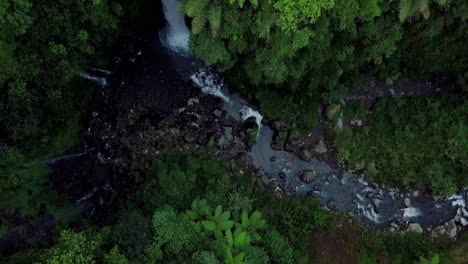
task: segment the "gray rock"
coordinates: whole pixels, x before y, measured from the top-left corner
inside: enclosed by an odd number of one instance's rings
[[[327,152],[328,150],[323,138],[322,137],[314,148],[314,151],[320,154],[323,154]]]
[[[197,137],[193,134],[189,132],[188,132],[184,134],[184,141],[188,143],[192,143],[195,142],[196,138]]]
[[[340,180],[340,182],[343,186],[344,185],[347,183],[347,178],[346,177],[342,177]]]
[[[281,172],[278,174],[279,178],[284,179],[286,179],[287,175],[283,172]]]
[[[287,123],[287,122],[280,120],[278,120],[273,122],[273,128],[277,131],[286,131],[290,129],[288,124]]]
[[[374,206],[377,208],[379,208],[380,204],[381,204],[382,200],[378,198],[374,198],[373,201]]]
[[[411,205],[411,201],[407,196],[404,200],[404,202],[406,207],[410,207]]]
[[[303,171],[300,176],[300,178],[303,182],[308,183],[312,182],[313,181],[317,178],[318,175],[316,171],[314,170],[306,170],[308,171]]]
[[[413,193],[413,197],[418,197],[420,193],[419,190],[415,190]]]
[[[197,98],[191,98],[187,101],[189,102],[186,104],[190,106],[195,104],[196,103],[198,104],[199,103],[199,99]]]
[[[421,224],[415,223],[410,223],[409,226],[408,230],[414,232],[419,233],[423,233],[423,230],[421,226],[419,225]]]
[[[272,156],[270,159],[271,162],[276,162],[277,161],[277,157],[276,156]]]
[[[461,222],[462,226],[465,226],[463,227],[468,226],[468,220],[463,217],[461,218]]]
[[[218,118],[222,118],[223,116],[223,111],[218,109],[216,109],[213,111],[213,115]]]
[[[373,198],[374,197],[374,193],[370,191],[371,192],[367,192],[366,195],[367,198]]]
[[[229,147],[233,140],[233,131],[232,127],[223,127],[223,133],[221,137],[219,139],[217,143],[217,146],[221,149],[225,149]]]
[[[454,219],[456,222],[460,222],[461,220],[461,216],[457,214],[458,215],[455,215]]]
[[[453,225],[449,232],[449,235],[451,239],[454,239],[457,235],[457,226],[455,225]]]
[[[310,160],[312,157],[312,153],[309,151],[305,149],[301,151],[300,154],[300,158],[304,160],[305,161],[310,161]]]

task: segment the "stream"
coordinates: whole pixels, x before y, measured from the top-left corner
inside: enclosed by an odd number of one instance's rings
[[[167,22],[166,27],[159,31],[160,43],[164,44],[169,60],[161,62],[164,69],[164,62],[170,68],[169,64],[175,65],[176,78],[188,80],[204,94],[222,99],[224,109],[231,117],[240,122],[254,119],[258,127],[256,140],[249,153],[254,166],[262,172],[265,184],[272,186],[279,195],[297,195],[318,198],[325,208],[352,215],[362,224],[371,228],[388,228],[392,231],[407,229],[420,233],[426,231],[436,235],[447,235],[454,239],[468,224],[468,192],[466,188],[461,190],[449,197],[438,197],[415,190],[407,190],[378,185],[350,171],[344,172],[333,169],[326,163],[315,158],[306,161],[289,151],[272,149],[274,131],[263,118],[260,112],[249,102],[233,91],[218,73],[214,69],[205,66],[198,60],[191,58],[188,43],[190,36],[190,31],[186,25],[183,16],[177,12],[177,0],[162,0],[163,10]],[[102,87],[108,87],[106,79],[108,73],[101,71],[100,75],[96,76],[81,73],[81,77],[95,82]],[[79,201],[87,199],[93,195],[89,193]],[[66,160],[73,158],[67,155]]]
[[[468,225],[467,201],[468,191],[464,189],[449,197],[439,198],[416,191],[402,190],[378,185],[350,172],[342,173],[329,167],[326,163],[314,158],[310,161],[306,162],[290,152],[272,149],[273,129],[266,124],[262,124],[262,115],[251,105],[238,94],[230,92],[227,85],[215,71],[209,68],[198,68],[191,75],[192,81],[202,92],[219,98],[223,101],[224,109],[227,113],[236,119],[241,121],[254,117],[259,128],[256,141],[250,153],[255,166],[263,171],[265,184],[275,180],[285,190],[289,193],[319,198],[322,204],[330,208],[344,213],[351,212],[362,224],[378,228],[386,227],[392,224],[404,225],[408,224],[413,231],[430,230],[435,227],[445,226],[449,235],[453,238],[463,227]],[[176,10],[176,0],[163,0],[164,14],[168,24],[164,31],[166,35],[161,34],[161,42],[173,51],[172,56],[188,56],[188,43],[183,41],[188,41],[190,32],[183,22],[184,18]]]

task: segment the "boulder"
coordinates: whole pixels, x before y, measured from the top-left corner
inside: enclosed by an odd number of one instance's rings
[[[192,105],[197,104],[199,103],[199,99],[197,98],[190,98],[187,103],[187,105],[191,106]]]
[[[406,207],[410,207],[411,206],[411,202],[410,198],[406,197],[404,200],[405,205]]]
[[[278,120],[273,122],[273,128],[277,131],[286,131],[290,129],[289,124],[288,126],[287,122],[280,120]]]
[[[187,132],[184,135],[184,141],[188,143],[193,143],[196,139],[196,137],[193,133]]]
[[[378,198],[374,198],[373,201],[374,206],[377,208],[379,208],[380,204],[381,204],[382,200]]]
[[[421,224],[415,223],[410,223],[408,229],[410,231],[418,233],[423,233],[423,230],[421,226],[419,225]]]
[[[312,157],[312,153],[309,151],[305,149],[301,151],[300,154],[300,158],[304,160],[305,161],[310,161],[310,160]]]
[[[323,154],[327,152],[328,150],[323,138],[322,137],[314,148],[314,151],[320,154]]]
[[[456,238],[457,234],[457,226],[455,225],[453,225],[449,232],[449,235],[451,239],[452,239]]]
[[[223,133],[219,139],[217,143],[218,148],[223,149],[225,149],[229,147],[233,140],[233,131],[232,127],[223,127]]]
[[[273,149],[282,150],[287,139],[289,133],[280,131],[280,132],[275,133],[274,140],[272,147]]]
[[[213,111],[213,115],[216,117],[221,119],[223,116],[223,111],[218,109],[216,109]]]
[[[314,170],[306,170],[301,173],[300,178],[303,182],[308,183],[309,183],[315,180],[318,176],[317,172]]]

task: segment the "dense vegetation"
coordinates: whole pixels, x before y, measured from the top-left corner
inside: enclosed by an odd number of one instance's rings
[[[215,65],[246,94],[258,100],[261,109],[269,118],[287,121],[301,134],[308,134],[318,121],[317,104],[322,101],[328,104],[337,104],[348,95],[359,93],[368,80],[383,80],[390,83],[398,78],[407,77],[429,78],[436,75],[448,76],[462,85],[466,85],[467,50],[464,44],[466,36],[467,5],[459,1],[406,0],[394,1],[328,1],[289,1],[285,0],[265,1],[244,1],[180,0],[179,9],[193,19],[191,45],[192,53],[201,58],[208,64]],[[354,133],[348,129],[337,138],[338,149],[337,158],[341,163],[360,169],[367,167],[367,172],[382,182],[422,188],[426,186],[440,194],[448,194],[465,185],[467,144],[466,139],[467,130],[465,117],[468,113],[466,100],[458,99],[456,109],[450,108],[451,98],[441,100],[412,99],[404,106],[392,107],[393,103],[380,102],[369,126]]]
[[[364,81],[371,79],[385,80],[390,82],[402,76],[415,75],[428,77],[432,74],[444,74],[456,77],[462,83],[466,77],[466,49],[464,43],[466,32],[467,6],[463,1],[439,0],[362,1],[358,0],[345,1],[341,0],[300,1],[277,0],[272,1],[244,0],[219,1],[214,0],[180,0],[179,9],[192,18],[192,29],[191,48],[194,55],[226,72],[229,79],[237,84],[242,91],[258,99],[265,113],[273,118],[280,117],[285,120],[293,120],[302,114],[308,116],[309,107],[322,97],[328,102],[338,102],[344,95],[355,92]],[[297,125],[312,127],[314,122],[302,122]],[[280,105],[280,109],[268,105]]]
[[[155,19],[153,10],[138,7],[149,0],[96,0],[88,1],[0,0],[0,236],[16,230],[15,221],[25,223],[46,212],[54,217],[58,228],[52,241],[31,238],[32,248],[0,259],[2,263],[261,263],[335,263],[340,256],[332,251],[318,252],[316,240],[339,241],[340,251],[360,263],[455,263],[466,258],[467,239],[449,253],[447,247],[429,237],[414,233],[397,234],[365,231],[346,217],[321,208],[317,200],[294,198],[278,198],[264,190],[263,182],[254,175],[238,173],[221,162],[171,153],[162,160],[154,160],[154,165],[121,210],[115,210],[115,222],[99,224],[73,218],[69,202],[54,191],[44,159],[63,153],[80,143],[80,130],[94,90],[76,78],[83,69],[106,66],[120,36],[134,33],[135,21]],[[467,184],[468,146],[466,117],[468,113],[466,96],[445,96],[404,99],[379,99],[371,112],[358,102],[344,102],[343,97],[356,93],[369,80],[383,80],[389,83],[401,77],[430,78],[441,74],[462,86],[466,85],[467,53],[466,44],[468,7],[462,0],[406,0],[392,1],[370,0],[180,0],[178,8],[190,18],[192,34],[190,44],[192,54],[217,67],[235,87],[255,101],[270,119],[286,121],[301,134],[306,134],[319,122],[317,104],[324,101],[328,108],[340,104],[342,112],[329,122],[334,125],[338,116],[346,120],[367,119],[363,127],[336,129],[333,134],[337,149],[337,160],[343,165],[363,171],[377,181],[427,189],[439,194],[451,194],[458,188]]]
[[[466,99],[453,96],[444,96],[439,98],[423,97],[396,100],[392,99],[386,99],[379,101],[373,110],[368,124],[360,128],[351,129],[347,128],[338,132],[336,140],[338,147],[337,155],[338,161],[347,164],[356,169],[365,169],[366,174],[381,182],[391,182],[399,185],[423,188],[427,186],[438,194],[452,195],[459,187],[467,185],[468,149],[468,128],[466,122],[466,116],[468,112],[468,106]],[[348,118],[362,118],[364,114],[350,104],[344,111],[353,113]]]
[[[89,226],[79,231],[64,229],[53,247],[43,250],[22,252],[9,259],[10,263],[29,263],[31,259],[46,263],[221,263],[310,263],[321,256],[315,255],[309,241],[313,235],[320,232],[334,240],[336,226],[347,225],[347,220],[340,220],[333,214],[320,208],[316,201],[299,199],[288,200],[275,198],[262,190],[262,185],[257,183],[254,176],[230,173],[220,162],[172,154],[165,161],[156,163],[154,167],[148,174],[147,180],[129,203],[126,210],[121,213],[116,224],[102,228]],[[344,240],[352,254],[362,263],[376,263],[377,259],[391,259],[393,263],[410,263],[416,261],[421,257],[429,258],[439,251],[435,244],[421,235],[411,233],[400,236],[380,232],[372,234],[354,226],[354,231]],[[447,261],[451,263],[449,258],[442,255]],[[329,256],[331,260],[336,256]]]

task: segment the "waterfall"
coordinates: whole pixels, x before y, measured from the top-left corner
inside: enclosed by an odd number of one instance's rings
[[[190,31],[186,25],[184,20],[184,16],[177,12],[177,0],[162,0],[163,10],[165,18],[168,23],[164,31],[160,33],[161,42],[166,46],[177,52],[181,52],[188,53],[189,51],[188,43],[190,34]]]

